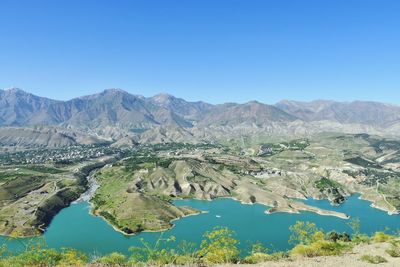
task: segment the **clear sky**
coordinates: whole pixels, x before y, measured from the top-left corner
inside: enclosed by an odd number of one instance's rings
[[[25,0],[0,0],[0,88],[18,87],[35,94],[57,99],[67,99],[101,91],[107,88],[121,88],[135,94],[150,96],[161,92],[165,92],[190,100],[204,100],[212,103],[231,102],[244,102],[255,99],[267,103],[273,103],[283,99],[308,100],[316,99],[355,100],[373,100],[400,104],[400,0],[150,0]]]

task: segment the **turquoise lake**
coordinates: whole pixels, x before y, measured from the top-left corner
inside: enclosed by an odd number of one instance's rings
[[[346,224],[350,221],[330,216],[321,216],[307,211],[300,214],[276,213],[268,215],[263,212],[268,208],[260,204],[250,205],[244,205],[237,201],[230,199],[217,199],[212,201],[188,200],[177,200],[174,204],[191,206],[197,209],[209,212],[195,216],[191,216],[175,221],[175,227],[163,233],[163,237],[175,236],[177,240],[186,240],[198,244],[202,238],[202,234],[216,226],[226,226],[235,231],[243,249],[250,248],[250,244],[258,241],[275,250],[286,250],[290,248],[288,241],[290,235],[289,226],[299,220],[315,222],[317,226],[327,231],[331,230],[351,232],[350,227]],[[160,233],[144,233],[134,236],[126,236],[116,231],[102,219],[89,214],[90,204],[82,202],[62,210],[54,219],[43,237],[49,247],[56,248],[69,247],[81,250],[89,254],[102,254],[117,251],[127,254],[129,247],[141,245],[139,238],[143,238],[147,241],[152,242],[160,237]],[[328,201],[308,199],[306,203],[318,207],[343,212],[354,218],[360,218],[362,231],[369,234],[387,228],[394,230],[400,229],[400,215],[389,215],[385,212],[370,207],[370,202],[358,199],[358,195],[353,195],[343,204],[339,206],[331,206]],[[10,240],[0,236],[0,243],[7,244],[9,248],[15,251],[22,248],[21,241],[26,242],[30,239]]]

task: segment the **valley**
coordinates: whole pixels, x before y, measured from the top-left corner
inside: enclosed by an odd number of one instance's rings
[[[313,135],[310,139],[294,139],[280,142],[274,141],[253,145],[206,143],[172,143],[139,145],[134,147],[116,148],[111,144],[96,146],[33,150],[2,154],[0,194],[1,198],[0,217],[2,235],[19,236],[41,235],[58,211],[67,206],[89,188],[87,178],[90,174],[96,182],[96,188],[91,197],[92,213],[103,218],[117,230],[129,235],[145,231],[160,231],[172,227],[172,221],[185,216],[197,214],[201,211],[189,207],[175,206],[172,202],[177,199],[189,199],[210,200],[218,198],[232,198],[246,204],[258,203],[265,206],[265,212],[269,214],[279,212],[298,213],[304,211],[347,219],[347,214],[313,206],[302,201],[309,198],[329,200],[332,205],[341,205],[351,194],[360,193],[362,198],[371,202],[374,207],[396,215],[399,211],[400,147],[400,141],[362,134],[324,134]],[[54,156],[40,160],[37,154]]]

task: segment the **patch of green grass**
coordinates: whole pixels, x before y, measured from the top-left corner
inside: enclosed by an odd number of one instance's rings
[[[125,266],[127,262],[126,256],[120,253],[114,252],[112,253],[104,256],[97,260],[96,262],[105,266]]]
[[[24,168],[37,172],[51,174],[57,174],[64,173],[65,171],[60,169],[46,166],[42,165],[30,165],[32,166],[28,166]]]
[[[110,212],[104,211],[102,211],[98,214],[114,225],[118,225],[118,224],[114,216],[109,213]]]
[[[15,177],[32,176],[32,174],[30,173],[25,173],[21,171],[7,170],[4,171],[0,171],[0,181],[5,182],[17,178]]]
[[[18,177],[7,182],[0,186],[0,200],[13,200],[18,199],[24,196],[30,192],[37,189],[41,187],[45,184],[44,177],[38,176],[28,177],[27,175],[22,177]]]
[[[243,263],[252,264],[257,264],[270,261],[278,261],[289,257],[288,256],[286,253],[282,252],[277,252],[269,254],[267,253],[257,252],[258,253],[253,253],[253,254],[248,256],[243,259]]]
[[[386,263],[387,261],[384,257],[377,255],[374,256],[370,255],[363,255],[360,259],[360,260],[368,263],[375,264]]]

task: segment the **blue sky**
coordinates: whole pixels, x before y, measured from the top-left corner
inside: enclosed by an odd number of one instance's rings
[[[400,104],[400,0],[192,0],[56,0],[26,0],[0,0],[0,88],[19,87],[32,93],[57,99],[66,99],[97,92],[107,88],[121,88],[135,94],[150,96],[163,91],[190,100],[204,100],[212,103],[231,102],[244,102],[255,99],[267,103],[273,103],[283,99],[308,100],[317,99],[333,99],[342,101],[361,100],[373,100]]]

